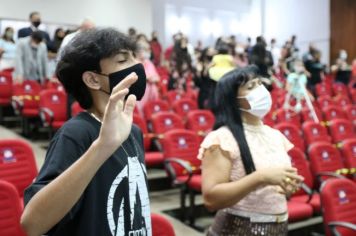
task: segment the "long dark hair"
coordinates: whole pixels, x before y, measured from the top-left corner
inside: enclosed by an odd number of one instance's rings
[[[223,126],[227,126],[232,133],[239,146],[241,157],[244,167],[246,174],[249,174],[256,170],[248,144],[245,137],[241,114],[237,100],[237,92],[241,86],[250,80],[258,76],[258,68],[254,65],[252,65],[247,67],[233,70],[229,72],[222,77],[217,84],[215,91],[215,95],[213,108],[213,112],[216,118],[216,120],[213,129],[215,130]]]

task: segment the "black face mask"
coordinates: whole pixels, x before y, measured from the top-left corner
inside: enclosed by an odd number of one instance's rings
[[[41,21],[35,21],[31,23],[33,24],[32,25],[37,28],[38,28],[38,27],[41,23]]]
[[[146,76],[144,68],[142,64],[138,63],[128,68],[112,73],[108,74],[110,75],[101,74],[109,77],[109,83],[110,91],[108,92],[101,90],[102,91],[108,94],[112,93],[114,87],[118,84],[126,77],[133,72],[135,72],[138,77],[138,80],[129,88],[129,92],[126,98],[131,94],[135,95],[137,100],[141,100],[144,95],[146,87]]]

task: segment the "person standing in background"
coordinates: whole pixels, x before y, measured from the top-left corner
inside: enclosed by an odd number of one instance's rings
[[[46,78],[50,78],[48,67],[48,55],[47,48],[43,40],[43,34],[39,31],[34,31],[31,36],[26,37],[19,40],[17,44],[16,53],[15,66],[14,77],[16,83],[21,83],[25,80],[34,80],[40,83],[44,83]]]
[[[39,12],[31,12],[29,18],[31,23],[30,27],[26,27],[19,30],[18,33],[18,38],[22,38],[26,37],[31,36],[33,32],[38,31],[42,33],[43,34],[44,42],[48,45],[50,42],[50,38],[48,33],[44,31],[38,29],[42,22],[41,21],[41,17]]]
[[[142,42],[137,42],[137,59],[143,64],[146,75],[147,82],[145,94],[141,100],[137,102],[137,107],[142,116],[143,114],[143,109],[145,105],[148,101],[153,101],[158,99],[159,98],[159,94],[157,84],[159,82],[160,78],[158,74],[155,66],[151,60],[150,59],[151,55],[151,51],[149,47],[147,49],[147,45],[141,41]]]
[[[13,40],[14,29],[11,27],[7,27],[3,35],[0,39],[0,71],[6,69],[14,68],[15,62],[16,49],[16,45],[14,39]]]
[[[161,44],[158,39],[158,35],[157,31],[153,31],[152,34],[152,38],[150,42],[150,44],[152,52],[153,58],[153,62],[155,66],[161,66],[162,48]]]
[[[95,24],[91,19],[87,18],[81,22],[81,23],[78,30],[65,36],[57,53],[57,58],[58,60],[61,55],[62,51],[69,42],[79,33],[90,29],[95,28]]]
[[[279,66],[278,65],[279,59],[281,55],[281,50],[276,44],[276,39],[274,38],[272,38],[270,44],[269,48],[268,46],[268,51],[270,51],[272,55],[274,66],[275,67]]]

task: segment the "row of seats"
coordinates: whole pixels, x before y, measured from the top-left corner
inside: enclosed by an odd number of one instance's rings
[[[31,184],[33,180],[37,175],[37,170],[33,152],[31,146],[25,141],[18,139],[8,139],[4,140],[0,140],[0,220],[0,236],[24,236],[26,235],[21,228],[20,223],[20,218],[24,208],[23,201],[24,189]],[[161,215],[157,214],[151,214],[152,226],[152,231],[154,236],[175,236],[173,227],[167,219]]]

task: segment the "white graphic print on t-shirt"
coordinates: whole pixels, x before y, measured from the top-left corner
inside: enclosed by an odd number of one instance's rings
[[[145,166],[139,161],[137,157],[128,157],[128,163],[116,177],[111,185],[107,201],[107,219],[112,236],[152,236],[151,228],[149,199],[145,177],[146,171]],[[120,186],[124,186],[128,183],[129,187],[129,193],[125,195],[120,190]],[[114,210],[114,202],[118,201],[120,205],[119,209]],[[117,193],[118,190],[122,193]],[[119,210],[119,212],[115,211]]]

